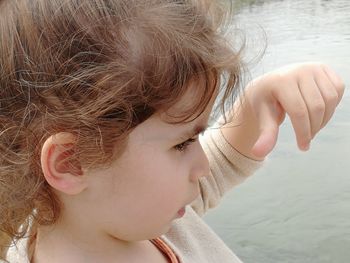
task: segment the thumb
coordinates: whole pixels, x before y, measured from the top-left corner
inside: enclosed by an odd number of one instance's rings
[[[277,120],[273,117],[275,114],[271,112],[267,108],[267,110],[260,112],[260,122],[259,126],[260,126],[259,130],[260,130],[259,136],[257,140],[252,149],[252,154],[256,156],[256,157],[263,158],[270,153],[275,146],[277,141],[279,129],[279,124]]]

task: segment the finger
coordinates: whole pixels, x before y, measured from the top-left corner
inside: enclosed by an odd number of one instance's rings
[[[275,95],[280,104],[285,111],[288,115],[290,119],[294,129],[298,146],[302,150],[308,150],[309,148],[311,137],[311,128],[309,116],[307,107],[301,94],[298,85],[294,86],[290,86],[282,87],[279,89],[275,89]]]
[[[260,133],[258,139],[252,149],[252,153],[257,157],[262,158],[272,151],[276,144],[278,136],[278,129],[279,125],[278,120],[276,117],[276,112],[271,108],[266,105],[259,112],[259,126]]]
[[[339,76],[339,75],[334,72],[329,66],[325,65],[324,64],[322,68],[324,72],[325,72],[329,79],[333,84],[338,94],[339,101],[337,102],[339,103],[344,93],[345,87],[345,85],[343,81]]]
[[[324,74],[320,74],[316,80],[315,80],[319,88],[321,94],[323,98],[325,105],[325,112],[324,116],[320,129],[324,127],[328,122],[331,118],[334,113],[336,107],[339,103],[342,94],[340,90],[338,94],[337,88],[336,88],[333,83],[328,76],[328,75]]]
[[[299,89],[307,108],[310,121],[311,134],[312,139],[316,133],[320,130],[324,120],[325,110],[325,103],[322,95],[317,84],[313,78],[307,77],[300,80],[299,85]]]

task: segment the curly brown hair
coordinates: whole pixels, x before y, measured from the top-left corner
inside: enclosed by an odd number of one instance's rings
[[[193,106],[178,116],[178,122],[190,121],[197,117],[205,108],[214,94],[221,88],[219,108],[225,113],[225,102],[235,97],[242,67],[239,50],[235,50],[225,36],[223,26],[232,15],[225,1],[195,0],[45,0],[0,0],[0,214],[1,258],[5,258],[6,251],[11,242],[24,236],[30,224],[53,224],[60,215],[60,203],[45,180],[40,166],[40,154],[43,143],[50,136],[63,131],[76,135],[75,159],[90,167],[106,165],[120,154],[132,129],[158,111],[166,111],[180,99],[188,89],[190,81],[197,80],[200,85],[192,86],[198,96],[193,97]],[[115,153],[115,145],[121,150]]]

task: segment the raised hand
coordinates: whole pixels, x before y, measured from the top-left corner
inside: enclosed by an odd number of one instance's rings
[[[222,130],[224,135],[232,146],[249,157],[256,159],[263,159],[274,147],[278,137],[279,127],[287,114],[291,120],[295,133],[298,146],[301,150],[308,150],[310,146],[310,142],[321,129],[328,123],[332,116],[343,95],[344,89],[344,84],[340,77],[331,69],[326,65],[319,63],[304,63],[290,65],[264,75],[252,81],[248,86],[242,102],[242,106],[238,112],[239,125],[235,124],[233,129],[227,124]],[[237,136],[244,138],[237,139]]]

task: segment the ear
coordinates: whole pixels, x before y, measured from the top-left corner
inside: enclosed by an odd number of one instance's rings
[[[76,195],[83,191],[87,186],[86,177],[82,171],[80,163],[71,157],[75,154],[74,147],[76,140],[75,136],[71,133],[61,132],[48,138],[43,145],[41,152],[41,165],[44,176],[47,182],[55,189],[70,195]]]

